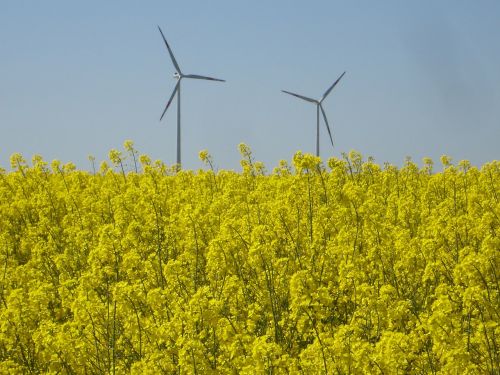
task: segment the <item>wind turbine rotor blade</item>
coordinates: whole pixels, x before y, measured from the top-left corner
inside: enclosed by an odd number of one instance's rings
[[[332,135],[331,130],[329,126],[329,124],[324,110],[321,104],[319,104],[320,109],[322,113],[325,123],[326,126],[328,131],[329,136],[331,141],[332,147],[334,147]]]
[[[187,78],[200,79],[207,80],[223,82],[225,82],[225,80],[205,76],[190,74],[189,75],[185,75],[182,77]]]
[[[316,103],[317,103],[317,100],[310,98],[297,94],[284,90],[280,90],[283,92],[296,97],[304,100],[309,102]]]
[[[161,34],[165,44],[167,48],[172,61],[174,66],[176,70],[179,74],[182,74],[179,66],[169,45],[160,27],[158,25],[158,28]]]
[[[324,100],[337,84],[345,74],[347,72],[345,72],[341,74],[341,75],[330,87],[324,94],[321,100],[319,101],[322,102]]]
[[[165,114],[173,99],[178,90],[180,83],[180,81],[178,81],[171,95],[160,118],[160,122],[161,121]]]

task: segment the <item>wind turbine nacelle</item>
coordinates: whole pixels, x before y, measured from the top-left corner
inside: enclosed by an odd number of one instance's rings
[[[173,75],[174,78],[176,79],[180,79],[181,77],[179,73],[177,72],[176,71]]]

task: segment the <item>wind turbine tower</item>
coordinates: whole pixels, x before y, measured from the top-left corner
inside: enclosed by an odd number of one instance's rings
[[[177,165],[180,166],[181,164],[181,100],[180,96],[181,88],[181,81],[183,78],[200,79],[214,81],[225,82],[225,80],[204,76],[193,74],[183,74],[166,39],[160,27],[158,26],[160,32],[173,64],[175,69],[174,77],[177,81],[174,89],[170,97],[160,118],[160,122],[161,121],[175,96],[177,94],[177,161]]]
[[[327,119],[326,114],[323,108],[322,103],[333,89],[335,87],[345,74],[347,72],[343,72],[340,76],[325,92],[321,98],[322,99],[315,99],[287,91],[283,90],[281,91],[283,92],[296,97],[303,100],[316,104],[317,109],[316,140],[316,156],[319,156],[319,145],[320,111],[321,111],[331,142],[333,148],[333,140],[332,135],[329,124]]]

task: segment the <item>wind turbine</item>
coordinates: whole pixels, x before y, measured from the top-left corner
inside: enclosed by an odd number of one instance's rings
[[[316,104],[317,108],[317,124],[316,131],[317,129],[316,140],[316,156],[319,156],[319,128],[320,118],[319,114],[320,110],[324,119],[326,127],[328,131],[331,142],[333,148],[333,141],[331,132],[327,118],[324,110],[322,106],[322,103],[329,94],[345,74],[345,72],[340,75],[340,77],[326,90],[321,99],[318,100],[287,91],[283,90],[281,91],[283,92],[301,99],[312,103]]]
[[[181,80],[184,78],[201,79],[205,80],[225,82],[225,80],[204,76],[192,74],[183,74],[166,39],[159,25],[158,28],[168,51],[175,69],[174,77],[177,81],[174,89],[170,97],[160,118],[160,122],[161,121],[170,105],[175,95],[177,94],[177,165],[181,165],[181,115],[180,102]]]

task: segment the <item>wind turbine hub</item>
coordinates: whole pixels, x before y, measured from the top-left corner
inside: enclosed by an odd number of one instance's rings
[[[181,77],[181,75],[177,72],[176,71],[173,75],[174,78],[176,79],[180,79]]]

